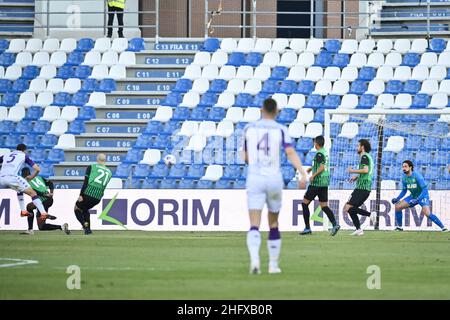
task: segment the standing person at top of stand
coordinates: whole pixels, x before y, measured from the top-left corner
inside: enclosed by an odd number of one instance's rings
[[[112,30],[113,30],[112,26],[114,22],[114,17],[115,13],[117,15],[118,25],[119,25],[118,32],[118,36],[119,38],[123,38],[123,14],[125,6],[126,0],[109,0],[107,1],[108,7],[108,26],[107,37],[110,38],[112,37]]]

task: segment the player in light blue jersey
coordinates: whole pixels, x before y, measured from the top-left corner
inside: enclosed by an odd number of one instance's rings
[[[285,152],[291,163],[300,172],[299,188],[304,188],[306,184],[306,173],[293,146],[286,127],[275,121],[278,111],[276,101],[269,98],[264,101],[261,111],[262,119],[248,124],[244,129],[244,147],[243,154],[245,161],[248,165],[248,170],[246,182],[247,198],[250,222],[250,229],[247,235],[247,245],[250,256],[250,274],[260,274],[260,262],[259,251],[261,243],[260,227],[262,210],[267,204],[268,212],[268,223],[270,229],[267,244],[270,259],[268,273],[281,273],[278,263],[281,247],[281,237],[278,227],[278,217],[282,202],[282,192],[284,184],[281,169],[281,152]]]
[[[402,180],[403,189],[398,197],[392,199],[392,203],[395,204],[395,210],[396,230],[403,231],[402,226],[402,210],[408,208],[416,206],[418,203],[422,208],[421,213],[428,217],[433,222],[440,227],[443,232],[448,231],[446,229],[438,217],[431,213],[430,206],[430,200],[427,185],[424,180],[423,176],[419,173],[414,171],[414,164],[409,160],[405,160],[402,165],[402,167],[404,174]],[[407,191],[410,191],[410,195],[402,200],[401,199],[406,195]]]

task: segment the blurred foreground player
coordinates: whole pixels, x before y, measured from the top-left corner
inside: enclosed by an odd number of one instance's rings
[[[86,235],[93,233],[90,228],[90,215],[89,210],[98,204],[104,195],[104,191],[112,176],[111,171],[105,166],[106,160],[106,155],[101,153],[97,155],[97,163],[88,166],[86,169],[84,181],[78,200],[75,205],[74,211],[77,219],[81,224]]]
[[[262,210],[266,203],[268,208],[268,223],[270,229],[267,244],[270,259],[268,273],[281,273],[278,263],[281,247],[281,238],[278,226],[278,216],[282,202],[282,192],[284,183],[280,167],[281,153],[283,148],[292,165],[300,172],[301,176],[299,187],[304,188],[306,184],[306,173],[288,135],[287,128],[275,121],[278,111],[276,101],[272,99],[266,99],[261,110],[262,119],[247,125],[244,129],[244,158],[248,166],[248,171],[246,183],[247,195],[250,223],[250,229],[247,235],[247,245],[251,259],[250,268],[250,274],[260,274],[260,262],[259,251],[261,243],[260,227]]]
[[[2,164],[0,171],[0,188],[8,188],[17,191],[17,195],[19,202],[22,217],[28,216],[28,212],[26,211],[23,193],[29,195],[32,199],[35,205],[41,213],[40,219],[45,220],[47,217],[47,213],[43,206],[43,205],[36,192],[31,187],[28,182],[34,179],[40,171],[39,166],[33,162],[29,156],[25,153],[27,149],[26,144],[18,144],[15,151],[0,156],[0,164]],[[25,163],[34,169],[34,173],[24,178],[19,175],[19,171]]]
[[[53,205],[53,195],[54,187],[53,182],[40,176],[37,176],[29,182],[31,186],[35,191],[39,197],[43,204],[45,210],[48,212],[49,208]],[[65,234],[70,234],[67,222],[62,225],[63,226],[51,224],[46,223],[46,220],[41,220],[41,214],[38,209],[36,214],[37,220],[38,229],[42,231],[60,230],[64,230]],[[28,230],[24,233],[30,235],[34,234],[33,230],[34,216],[34,211],[36,207],[32,201],[26,207],[28,214]],[[22,169],[22,177],[26,177],[30,175],[30,170],[27,166]],[[56,217],[48,214],[46,219],[52,220],[56,220]]]
[[[403,175],[402,182],[403,187],[399,196],[392,199],[392,203],[395,204],[395,210],[396,230],[403,231],[402,224],[402,209],[411,208],[418,204],[422,207],[421,212],[423,214],[429,219],[441,228],[442,231],[448,231],[444,226],[438,217],[431,213],[430,204],[430,200],[427,186],[422,175],[418,172],[415,172],[413,163],[409,160],[405,160],[402,164]],[[410,195],[402,200],[408,191],[410,191]]]

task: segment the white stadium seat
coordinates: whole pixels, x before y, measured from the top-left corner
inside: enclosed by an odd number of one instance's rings
[[[160,162],[161,158],[161,151],[157,149],[147,149],[144,153],[143,158],[140,162],[139,160],[139,164],[146,164],[152,166]]]
[[[27,41],[27,42],[25,50],[26,51],[33,53],[35,53],[41,50],[43,45],[43,43],[41,39],[37,38],[32,38]]]
[[[8,113],[8,108],[1,106],[0,107],[0,121],[2,121],[6,120]],[[1,152],[0,155],[1,157]]]
[[[336,81],[341,78],[341,74],[340,69],[339,67],[327,67],[324,72],[323,77],[324,80]]]
[[[226,92],[230,92],[236,95],[240,93],[244,90],[244,81],[239,79],[231,79],[233,80],[229,81],[227,88],[225,91]]]
[[[198,93],[196,92],[187,92],[183,97],[183,99],[180,105],[182,107],[194,108],[198,105],[200,101],[200,97]]]
[[[211,61],[211,57],[209,52],[197,52],[194,57],[192,64],[194,65],[198,65],[202,67],[209,65]]]
[[[374,49],[376,45],[375,40],[371,39],[364,39],[360,41],[359,46],[357,52],[368,54],[374,51]]]
[[[272,40],[270,39],[264,38],[260,38],[258,39],[257,39],[254,47],[253,52],[261,53],[263,54],[269,51],[271,51],[270,50],[272,46]]]
[[[272,99],[274,99],[277,103],[277,105],[278,109],[282,109],[287,105],[288,101],[288,97],[286,94],[280,93],[276,93],[272,95]]]
[[[355,94],[345,94],[342,98],[341,102],[338,108],[341,109],[354,109],[357,107],[358,103],[358,96]]]
[[[358,49],[358,44],[357,40],[351,39],[347,39],[342,42],[341,50],[340,48],[339,53],[350,54],[354,54]]]
[[[198,124],[196,121],[184,121],[182,125],[179,132],[176,134],[178,135],[190,137],[196,134],[198,134],[199,125]]]
[[[172,118],[173,112],[172,108],[168,106],[161,106],[156,109],[156,111],[155,116],[151,120],[163,122],[167,122]]]
[[[422,54],[419,65],[425,66],[427,67],[431,67],[438,64],[437,54],[433,52],[426,52]]]
[[[298,82],[305,79],[306,73],[305,67],[297,65],[291,68],[290,69],[288,76],[286,79],[287,80],[293,80]]]
[[[90,51],[88,52],[87,52],[84,58],[84,60],[82,64],[83,65],[91,66],[92,67],[101,64],[101,53],[97,51]]]
[[[441,92],[434,94],[431,99],[430,103],[428,107],[428,108],[445,109],[448,104],[448,94],[446,93]]]
[[[50,58],[49,53],[45,52],[38,52],[34,54],[32,64],[33,65],[41,67],[49,64]]]
[[[338,136],[339,137],[344,137],[350,139],[352,139],[358,134],[359,130],[358,124],[353,122],[347,122],[343,124],[341,131]]]
[[[22,106],[26,108],[27,108],[34,105],[36,102],[36,96],[34,92],[26,91],[28,92],[25,92],[20,95],[18,103],[17,102],[16,106]]]
[[[220,50],[229,53],[236,51],[237,47],[237,41],[234,39],[230,38],[226,38],[221,41]]]
[[[108,51],[102,54],[101,64],[103,64],[109,66],[115,65],[119,63],[119,57],[117,52],[113,51]]]
[[[395,103],[395,99],[393,95],[391,94],[382,94],[378,96],[377,103],[376,102],[375,108],[389,109],[393,107]]]
[[[211,81],[217,78],[218,78],[219,72],[218,66],[216,65],[208,65],[204,67],[202,71],[201,78],[203,78]]]
[[[5,70],[3,66],[0,66],[0,79],[4,78],[5,72]]]
[[[25,108],[21,106],[14,106],[10,108],[9,109],[8,115],[6,119],[6,120],[15,122],[19,122],[21,120],[25,117]]]
[[[240,38],[236,51],[239,52],[248,53],[252,51],[255,45],[255,42],[253,38],[242,38],[241,40]]]
[[[97,79],[98,80],[102,80],[106,78],[108,78],[109,74],[108,66],[104,65],[96,65],[92,68],[92,72],[89,78]]]
[[[254,71],[254,75],[253,78],[259,80],[263,81],[267,80],[270,76],[271,74],[271,70],[269,66],[259,65],[261,66],[256,67]]]
[[[429,95],[432,95],[439,91],[439,85],[437,80],[433,80],[427,79],[422,82],[421,91],[420,89],[419,93],[425,93]]]
[[[49,92],[39,92],[36,101],[36,105],[38,106],[45,107],[51,105],[53,102],[53,94]]]
[[[228,81],[229,81],[235,78],[236,76],[236,69],[234,66],[230,66],[224,65],[226,66],[221,67],[218,78],[221,79]]]
[[[122,189],[123,187],[123,182],[121,178],[112,177],[108,183],[108,186],[107,184],[106,189]]]
[[[428,47],[428,41],[425,39],[414,39],[411,45],[409,52],[416,53],[425,53]]]
[[[276,52],[281,53],[285,51],[288,46],[289,48],[289,40],[284,38],[278,38],[273,41],[273,42],[271,50]]]
[[[223,168],[221,165],[217,165],[215,164],[213,165],[209,165],[206,170],[205,174],[201,179],[201,180],[218,181],[223,175]]]
[[[241,66],[237,69],[236,76],[237,79],[248,80],[253,78],[253,68],[250,66]]]
[[[40,119],[41,120],[45,120],[51,122],[52,122],[60,118],[60,108],[56,106],[48,106],[46,107],[45,107],[43,115]]]
[[[190,91],[191,92],[199,93],[200,94],[204,94],[209,88],[209,83],[208,79],[202,78],[194,80],[192,88]]]
[[[380,66],[377,71],[376,78],[374,79],[379,79],[384,81],[386,82],[393,79],[394,75],[393,74],[393,68],[389,66]]]
[[[388,139],[386,146],[386,147],[382,150],[386,152],[389,151],[397,153],[403,150],[404,146],[404,138],[400,136],[390,136]]]
[[[59,67],[66,63],[67,59],[66,53],[65,52],[57,51],[55,52],[53,52],[50,58],[49,64],[55,66]]]
[[[73,94],[77,92],[81,89],[81,80],[77,78],[70,78],[66,80],[64,84],[64,88],[63,91],[66,92]]]
[[[315,57],[313,53],[309,52],[304,52],[299,55],[297,63],[298,66],[302,66],[306,68],[308,68],[313,65],[315,61]]]
[[[54,146],[54,149],[60,149],[65,150],[75,148],[76,146],[75,136],[72,134],[63,134],[59,136],[58,142],[56,146]]]
[[[232,135],[234,131],[234,126],[233,122],[229,121],[222,121],[218,123],[216,133],[217,136],[226,137],[228,137]]]
[[[298,121],[305,124],[310,123],[314,118],[314,110],[309,108],[303,108],[298,111],[297,116],[295,121]]]
[[[399,66],[402,62],[402,55],[398,52],[391,52],[386,56],[384,65],[388,66],[395,67]]]
[[[63,92],[64,90],[64,82],[62,79],[58,78],[53,78],[55,79],[50,79],[47,84],[46,91],[53,92],[51,93],[56,93]]]
[[[377,95],[377,96],[383,93],[385,89],[385,85],[383,80],[377,79],[370,81],[368,87],[366,94],[370,94]]]
[[[332,87],[331,81],[327,80],[319,80],[316,84],[315,89],[312,94],[318,94],[323,96],[327,95],[331,93]]]
[[[341,73],[341,80],[345,80],[351,82],[352,82],[357,79],[358,75],[358,71],[357,67],[352,66],[348,66],[344,68]]]
[[[128,47],[128,40],[125,38],[117,38],[113,40],[110,50],[117,51],[115,52],[121,53],[125,51]]]
[[[226,121],[230,121],[234,123],[238,123],[238,122],[242,121],[243,117],[243,109],[238,107],[230,107],[227,111],[226,116],[224,120]]]
[[[446,67],[450,67],[450,52],[446,51],[440,54],[438,60],[438,65],[440,65]]]
[[[298,58],[296,53],[294,52],[285,52],[281,57],[281,59],[279,65],[280,66],[288,67],[289,68],[295,65],[296,65]]]
[[[447,75],[447,68],[441,65],[434,65],[436,66],[432,66],[429,73],[429,79],[432,79],[440,81],[445,79]]]
[[[385,58],[383,54],[384,53],[377,52],[373,52],[375,53],[371,53],[368,57],[366,65],[370,67],[378,68],[383,65],[385,64]]]
[[[261,91],[262,87],[261,81],[256,79],[252,79],[248,81],[247,81],[244,88],[243,93],[248,93],[252,95],[256,95],[257,94]]]
[[[22,67],[17,65],[12,65],[8,67],[7,67],[6,71],[3,77],[1,77],[5,79],[14,81],[21,77],[22,73]]]
[[[95,107],[99,107],[107,105],[106,104],[106,97],[105,93],[101,92],[92,92],[90,96],[87,105]]]
[[[439,88],[439,92],[444,92],[442,93],[450,94],[450,80],[446,79],[447,80],[444,80],[440,83]]]
[[[259,120],[261,117],[261,108],[251,107],[246,109],[243,118],[243,122],[253,122]]]
[[[217,51],[213,53],[210,64],[216,65],[220,67],[225,65],[227,63],[228,59],[228,54],[225,52],[219,51]]]
[[[350,61],[348,65],[349,66],[360,68],[366,65],[367,65],[367,57],[365,53],[356,53],[351,56]]]
[[[316,81],[314,82],[318,81],[323,78],[323,69],[320,67],[315,66],[308,68],[305,78],[307,80]]]
[[[411,79],[411,68],[407,66],[400,66],[395,69],[393,78],[394,80],[405,81]]]
[[[312,122],[307,125],[305,130],[304,137],[309,138],[314,138],[323,134],[323,128],[321,123],[316,122]]]
[[[403,53],[402,54],[409,52],[411,49],[411,44],[409,39],[397,39],[395,42],[394,46],[394,50],[399,53]]]
[[[331,122],[334,123],[343,124],[348,122],[349,120],[349,115],[347,114],[333,114],[332,119],[331,117]]]
[[[221,108],[227,109],[231,107],[235,102],[235,95],[229,92],[224,92],[220,94],[216,105],[214,106],[217,107],[223,107]]]
[[[196,65],[188,65],[185,70],[185,72],[182,78],[185,78],[193,81],[193,80],[197,79],[201,77],[201,70],[200,66]]]
[[[384,54],[386,54],[393,50],[393,44],[392,40],[388,39],[381,39],[380,41],[379,39],[376,45],[376,50],[374,51],[380,52]]]
[[[111,39],[109,38],[97,38],[94,45],[93,51],[97,51],[101,53],[107,52],[110,49],[111,45]]]
[[[338,95],[344,95],[349,91],[350,87],[348,81],[344,80],[339,80],[335,82],[334,82],[331,94]]]
[[[204,135],[196,134],[194,135],[192,135],[189,140],[188,146],[186,146],[185,150],[191,150],[195,152],[199,152],[203,150],[205,148],[206,144],[206,138]]]
[[[417,65],[419,66],[414,67],[412,72],[411,79],[414,80],[423,81],[427,79],[428,79],[429,72],[428,68],[429,67]]]
[[[136,55],[134,52],[130,52],[126,51],[121,53],[120,54],[118,62],[119,65],[129,66],[133,66],[136,65]]]
[[[60,51],[67,53],[74,51],[77,45],[77,43],[75,39],[71,38],[64,38],[61,42],[61,44],[59,50]]]
[[[398,94],[395,98],[395,102],[393,108],[400,109],[407,109],[411,106],[412,102],[412,97],[410,94],[406,94],[402,93],[403,94]]]
[[[324,45],[324,43],[322,39],[311,38],[307,43],[306,52],[310,52],[315,54],[319,54]]]
[[[31,80],[29,88],[27,91],[33,92],[36,93],[40,93],[47,90],[46,89],[47,84],[45,79],[41,78],[39,78]]]
[[[306,39],[293,39],[292,41],[291,39],[290,46],[291,50],[298,54],[304,52],[306,49],[306,44],[307,46]]]
[[[22,66],[24,67],[32,64],[32,54],[29,52],[19,52],[16,57],[15,65]]]
[[[25,39],[12,39],[9,44],[9,46],[6,52],[14,53],[18,53],[24,51],[26,44]]]
[[[206,137],[214,136],[216,132],[216,123],[213,121],[203,121],[199,124],[198,133],[198,134],[202,135]]]
[[[289,125],[288,130],[289,136],[296,139],[302,137],[304,133],[305,129],[305,127],[303,123],[298,121],[294,121]]]
[[[121,80],[126,78],[126,67],[123,65],[114,65],[110,68],[109,72],[108,77],[113,79],[116,80]]]
[[[279,52],[275,52],[271,51],[265,54],[263,60],[262,65],[266,65],[272,68],[279,65],[280,61],[280,57],[278,53]]]
[[[68,122],[71,122],[75,120],[78,116],[78,108],[74,106],[65,106],[67,107],[63,107],[61,112],[60,119],[65,120]]]
[[[292,94],[291,96],[290,94],[289,100],[286,106],[284,107],[289,108],[291,108],[297,110],[302,109],[305,104],[306,97],[302,94]]]
[[[51,134],[56,136],[60,136],[65,133],[68,129],[68,124],[66,120],[58,119],[53,122],[52,123],[50,130],[49,129],[48,134]]]

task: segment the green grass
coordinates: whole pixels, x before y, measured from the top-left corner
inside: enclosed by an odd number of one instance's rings
[[[265,240],[268,234],[263,233],[263,243],[261,247],[262,274],[258,276],[248,275],[248,257],[244,232],[167,232],[95,231],[90,237],[74,231],[69,237],[60,232],[38,232],[33,236],[20,235],[16,232],[1,231],[0,236],[0,258],[12,258],[38,260],[39,264],[0,268],[0,299],[268,299],[450,299],[450,234],[434,232],[368,232],[362,237],[350,237],[348,232],[340,232],[334,239],[324,232],[301,238],[295,233],[284,233],[280,264],[283,274],[267,275],[267,252]],[[68,290],[66,286],[67,275],[66,270],[69,265],[78,265],[81,269],[81,290]],[[381,290],[367,290],[367,268],[371,265],[378,265],[381,269]],[[0,265],[7,262],[0,259]]]

